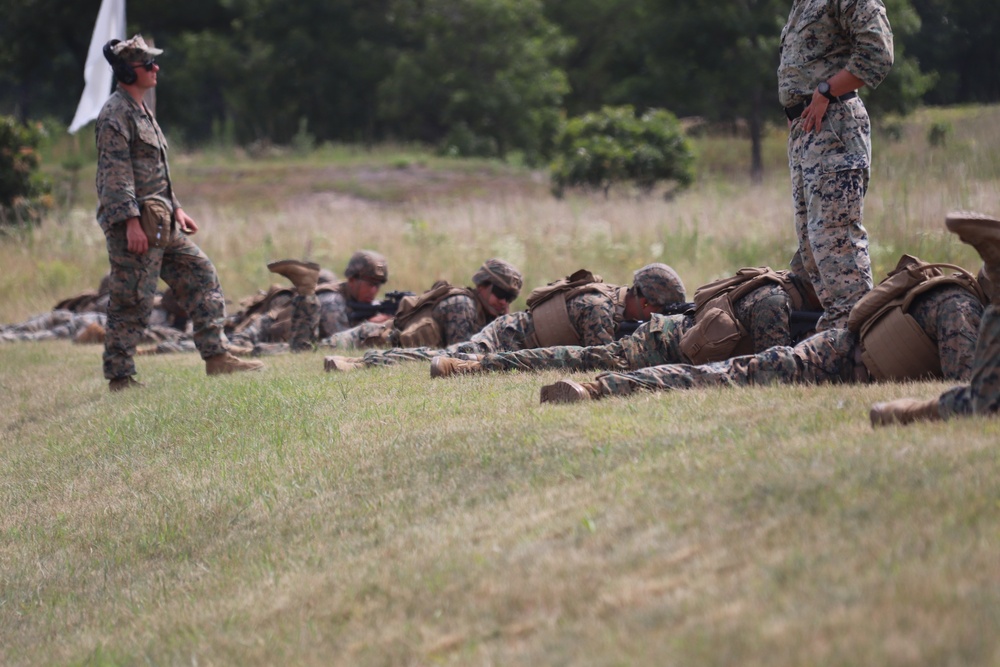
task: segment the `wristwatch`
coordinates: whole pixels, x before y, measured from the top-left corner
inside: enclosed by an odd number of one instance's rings
[[[830,84],[826,81],[821,81],[818,85],[816,90],[822,95],[831,101],[836,101],[838,98],[832,95],[830,91]]]

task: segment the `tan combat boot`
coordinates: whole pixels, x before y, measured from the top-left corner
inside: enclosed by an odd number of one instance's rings
[[[992,283],[996,284],[1000,283],[1000,220],[975,212],[962,211],[949,213],[946,217],[946,225],[948,229],[959,236],[962,241],[974,247],[983,259],[985,273]],[[999,306],[1000,295],[993,293],[993,304]]]
[[[599,385],[593,382],[578,383],[572,380],[564,379],[550,385],[542,386],[540,394],[540,403],[569,403],[590,400],[598,398],[600,394]]]
[[[347,372],[367,367],[361,357],[337,356],[326,356],[324,359],[324,369],[328,372],[332,371]]]
[[[895,424],[903,425],[918,421],[942,421],[938,408],[939,402],[937,398],[924,400],[904,398],[888,402],[873,405],[870,412],[870,418],[873,428]]]
[[[449,357],[439,356],[433,358],[431,362],[430,373],[431,378],[442,378],[457,374],[469,374],[482,372],[482,367],[480,361],[465,360]]]
[[[116,378],[109,381],[109,390],[112,392],[117,392],[129,389],[141,388],[146,385],[135,380],[134,377],[128,376],[129,377]]]
[[[227,352],[206,359],[206,373],[209,375],[215,375],[232,373],[236,372],[261,370],[264,366],[263,362],[255,360],[243,360]]]
[[[289,259],[269,263],[267,266],[270,271],[288,278],[296,288],[300,295],[305,296],[314,294],[319,279],[320,266],[315,263]]]

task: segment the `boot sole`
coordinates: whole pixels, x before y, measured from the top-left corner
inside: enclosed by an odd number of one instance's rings
[[[551,385],[543,386],[540,393],[540,403],[571,403],[589,400],[589,393],[579,384],[570,380],[562,380]]]
[[[957,212],[948,214],[946,218],[946,227],[952,232],[960,236],[964,241],[969,242],[981,240],[1000,241],[1000,220],[974,212]]]
[[[266,264],[270,272],[279,273],[286,268],[293,267],[301,267],[319,271],[321,267],[317,263],[311,262],[307,262],[296,260],[281,260]]]

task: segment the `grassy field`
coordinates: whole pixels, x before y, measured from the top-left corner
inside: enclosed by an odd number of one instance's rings
[[[946,386],[934,383],[700,391],[645,395],[576,406],[538,405],[538,388],[560,376],[549,373],[430,380],[425,363],[345,374],[324,374],[319,353],[267,358],[267,370],[249,376],[208,378],[195,355],[139,358],[144,390],[111,396],[100,374],[100,348],[57,342],[0,345],[0,665],[271,665],[977,665],[1000,664],[1000,421],[983,419],[872,431],[866,413],[873,402],[901,396],[933,397]],[[701,181],[674,201],[630,197],[550,199],[543,176],[493,162],[452,162],[400,147],[367,152],[332,146],[307,157],[178,154],[173,171],[186,209],[204,225],[197,240],[216,262],[228,297],[235,300],[271,283],[266,260],[305,254],[339,272],[357,247],[376,247],[390,258],[390,289],[421,289],[440,277],[464,283],[484,258],[497,255],[519,264],[533,286],[585,265],[614,282],[629,282],[632,268],[662,260],[676,267],[690,288],[747,264],[784,266],[793,246],[780,132],[767,142],[767,181],[753,187],[744,176],[748,146],[732,139],[699,139]],[[943,215],[954,207],[996,211],[1000,184],[1000,108],[926,110],[895,127],[899,141],[880,140],[865,214],[878,274],[889,270],[902,251],[977,268],[976,254],[942,232]],[[0,239],[0,322],[15,322],[97,282],[107,266],[102,236],[92,218],[91,168],[73,201],[38,229]],[[926,136],[932,124],[950,127],[945,145],[931,147]]]

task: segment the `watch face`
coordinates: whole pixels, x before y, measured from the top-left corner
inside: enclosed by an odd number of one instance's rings
[[[821,94],[825,95],[829,94],[830,90],[830,86],[829,86],[828,82],[824,81],[819,83],[820,84],[816,87]]]

